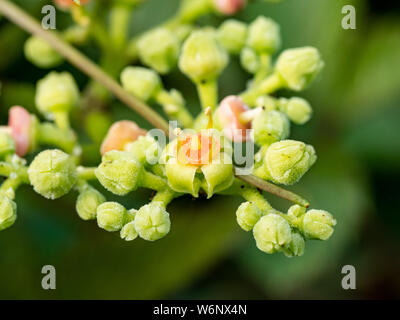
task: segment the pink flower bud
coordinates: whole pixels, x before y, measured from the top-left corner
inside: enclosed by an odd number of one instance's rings
[[[247,133],[247,130],[251,128],[251,122],[244,123],[240,121],[240,115],[245,112],[249,110],[249,107],[243,102],[241,98],[237,96],[232,95],[223,99],[219,106],[217,110],[217,115],[221,124],[223,128],[224,134],[234,142],[242,142],[251,138]]]
[[[109,151],[114,150],[123,150],[126,144],[130,142],[136,141],[140,136],[146,135],[146,130],[140,128],[135,122],[127,120],[122,120],[124,121],[119,121],[113,124],[110,128],[105,138],[102,143],[100,151],[102,155]]]
[[[214,2],[216,9],[220,12],[225,15],[232,15],[236,13],[246,6],[247,0],[214,0]]]
[[[11,130],[11,134],[15,142],[16,146],[16,153],[21,157],[28,153],[30,149],[31,143],[32,121],[30,113],[24,108],[19,106],[13,106],[9,111],[9,120],[8,125]]]
[[[55,4],[61,8],[66,9],[70,7],[76,3],[72,0],[54,0]],[[81,5],[83,5],[89,2],[91,0],[80,0]]]

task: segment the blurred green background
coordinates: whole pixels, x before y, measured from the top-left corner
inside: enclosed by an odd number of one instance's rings
[[[78,218],[74,207],[75,193],[56,201],[46,201],[27,187],[21,188],[17,195],[19,217],[14,226],[0,233],[0,299],[171,299],[175,298],[190,299],[325,299],[400,298],[400,215],[398,203],[400,168],[400,7],[397,1],[287,0],[279,4],[253,3],[237,17],[247,22],[262,14],[274,18],[281,26],[284,48],[309,45],[319,48],[327,65],[316,83],[301,95],[310,101],[315,111],[312,121],[303,127],[294,126],[291,137],[315,145],[319,158],[316,164],[300,183],[292,188],[310,200],[314,208],[322,208],[334,213],[338,223],[332,238],[325,242],[307,242],[305,256],[289,259],[280,254],[268,255],[258,251],[251,235],[240,230],[235,221],[235,210],[241,199],[216,197],[209,201],[193,200],[189,197],[177,200],[169,207],[172,223],[171,233],[164,239],[151,244],[140,239],[129,243],[123,241],[115,234],[104,232],[94,223],[85,223]],[[34,83],[48,72],[26,62],[21,48],[28,35],[2,18],[0,22],[0,80],[3,86],[0,101],[0,124],[6,123],[8,107],[19,104],[33,111]],[[140,32],[170,17],[177,8],[178,0],[149,0],[132,17],[132,33]],[[236,93],[243,89],[249,77],[240,67],[235,58],[220,80],[222,95]],[[198,106],[195,89],[185,77],[176,72],[165,78],[167,86],[183,90],[193,110]],[[57,272],[57,289],[46,291],[41,288],[41,267],[48,264],[55,265]],[[354,265],[357,272],[357,290],[341,289],[342,267],[347,264]],[[347,4],[355,5],[357,12],[357,30],[343,30],[341,8]],[[148,201],[149,192],[139,190],[121,201],[128,207],[138,207]],[[125,118],[134,119],[145,125],[132,111],[115,102],[111,111],[112,120]],[[16,2],[39,19],[41,6],[49,1],[21,0]],[[82,87],[88,80],[71,65],[66,63],[56,69],[72,71]],[[285,210],[290,204],[267,195],[276,206]],[[201,23],[218,25],[223,18],[207,17]],[[95,59],[96,51],[88,46],[84,51]],[[60,14],[59,25],[69,23],[65,14]]]

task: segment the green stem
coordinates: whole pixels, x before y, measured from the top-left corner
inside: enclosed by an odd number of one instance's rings
[[[95,173],[96,167],[87,167],[79,166],[77,169],[77,174],[79,179],[81,179],[85,181],[89,180],[93,180],[96,179]]]
[[[236,177],[237,178],[254,186],[262,190],[270,193],[293,202],[307,208],[310,205],[308,201],[300,196],[292,192],[275,185],[252,175],[241,175]]]
[[[116,3],[113,6],[110,13],[110,37],[116,50],[122,50],[126,46],[129,21],[131,15],[131,11],[132,7],[125,4]]]
[[[212,4],[212,0],[183,0],[176,16],[172,19],[171,19],[167,25],[188,24],[192,23],[196,20],[201,16],[211,12],[213,8]]]
[[[257,85],[260,83],[270,74],[271,70],[271,57],[269,54],[265,53],[264,53],[260,55],[261,64],[259,69],[256,74],[254,78],[253,85]]]
[[[73,153],[77,141],[75,133],[71,130],[66,131],[61,129],[55,125],[51,123],[43,123],[38,125],[38,140],[39,144],[51,145],[59,147],[69,154]]]
[[[165,207],[176,197],[177,197],[178,194],[171,189],[169,188],[165,189],[165,190],[157,192],[157,193],[152,200],[152,202],[159,201],[157,202],[162,202]]]
[[[56,124],[61,130],[68,131],[70,130],[70,126],[69,115],[67,112],[56,112],[58,113],[54,113],[54,120]]]
[[[170,119],[174,120],[178,120],[184,127],[188,128],[192,127],[193,123],[193,118],[185,106],[181,103],[177,103],[176,99],[173,99],[170,93],[162,89],[156,96],[156,101],[162,106],[164,111]]]
[[[212,80],[214,81],[210,81],[203,83],[198,83],[196,84],[201,103],[203,110],[204,110],[209,107],[213,110],[215,110],[217,106],[218,100],[218,85],[216,80]]]
[[[141,181],[141,187],[142,187],[158,191],[162,191],[166,189],[167,185],[166,181],[162,178],[156,175],[146,171],[144,171]]]
[[[266,214],[268,212],[272,210],[274,210],[275,211],[269,203],[257,189],[253,187],[246,187],[242,189],[241,188],[240,195],[245,199],[253,203]]]
[[[11,173],[14,172],[14,169],[12,165],[8,163],[4,162],[0,162],[0,176],[4,176],[6,177],[10,176]]]
[[[9,198],[12,200],[15,198],[15,193],[20,184],[22,183],[18,176],[17,178],[10,178],[6,179],[0,187],[0,194],[5,194]]]
[[[271,74],[271,75],[261,82],[253,87],[251,87],[245,91],[241,94],[240,95],[244,102],[248,104],[253,106],[256,102],[257,98],[262,95],[269,94],[281,88],[282,86],[282,80],[279,76],[275,74]]]

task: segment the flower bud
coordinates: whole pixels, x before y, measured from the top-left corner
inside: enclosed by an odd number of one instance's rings
[[[267,150],[264,159],[264,164],[272,179],[277,183],[289,185],[293,184],[299,180],[309,169],[316,161],[316,156],[314,148],[310,145],[307,145],[300,141],[288,140],[273,143]]]
[[[243,230],[248,231],[252,230],[254,226],[259,220],[262,216],[262,212],[261,211],[254,203],[250,202],[243,202],[238,208],[236,212],[236,215],[237,221],[239,225]]]
[[[217,11],[225,15],[233,15],[245,7],[247,3],[247,0],[213,0],[215,8]]]
[[[16,149],[15,143],[11,135],[9,128],[5,127],[7,128],[0,127],[0,159],[3,158],[8,155],[11,154],[15,153],[15,147]]]
[[[272,110],[274,111],[264,111],[259,114],[252,122],[252,127],[254,130],[254,139],[257,144],[262,145],[266,145],[285,139],[289,136],[290,130],[290,124],[285,114],[281,112]]]
[[[269,214],[262,217],[255,225],[253,229],[253,234],[256,241],[256,244],[259,249],[267,253],[273,253],[277,252],[281,250],[283,246],[287,245],[291,240],[291,228],[287,221],[282,217],[276,214]]]
[[[37,137],[37,127],[38,123],[37,119],[26,110],[22,107],[18,106],[13,106],[9,111],[9,120],[8,125],[11,130],[11,134],[15,142],[17,155],[23,156],[35,148]]]
[[[127,212],[125,208],[120,204],[116,202],[105,202],[97,207],[97,222],[99,227],[107,231],[112,232],[119,231],[124,225],[127,219]]]
[[[76,4],[76,0],[54,0],[55,4],[60,8],[63,9],[67,9]],[[89,0],[79,0],[80,4],[82,5],[86,4],[91,1]]]
[[[76,204],[76,209],[79,216],[84,220],[92,220],[96,218],[97,207],[106,201],[105,197],[98,191],[92,187],[88,186],[84,191],[79,194]]]
[[[216,39],[215,35],[208,31],[200,30],[192,32],[192,33],[185,42],[183,46],[179,61],[180,70],[197,83],[215,80],[225,68],[228,62],[228,55],[226,51],[219,43]]]
[[[284,81],[286,86],[290,89],[295,91],[299,91],[303,90],[312,82],[322,69],[324,65],[318,50],[312,47],[302,47],[304,48],[289,49],[282,52],[276,64],[276,71]]]
[[[314,239],[327,240],[332,234],[334,230],[332,227],[336,225],[336,221],[334,218],[329,212],[322,210],[317,210],[313,209],[306,212],[301,218],[301,222],[299,227],[304,234],[309,238]]]
[[[42,68],[50,68],[55,67],[62,63],[63,59],[61,55],[52,48],[46,41],[41,38],[35,36],[31,36],[25,43],[24,48],[24,52],[27,59],[36,66]]]
[[[153,70],[141,67],[126,67],[121,74],[121,82],[123,87],[132,94],[141,100],[146,102],[155,97],[158,92],[162,89],[162,85],[161,80],[157,73]]]
[[[78,105],[79,99],[79,91],[74,79],[70,73],[64,72],[60,73],[52,72],[38,82],[36,95],[35,99],[36,105],[39,111],[46,116],[52,113],[61,112],[69,112],[74,107]]]
[[[131,241],[137,238],[138,234],[135,228],[135,223],[136,222],[132,221],[123,226],[120,233],[120,237],[126,241]]]
[[[141,136],[135,141],[125,145],[125,150],[133,154],[136,159],[143,164],[155,164],[158,158],[159,145],[155,139],[149,135]]]
[[[240,62],[243,68],[247,71],[252,74],[256,73],[258,69],[259,69],[261,64],[260,59],[256,52],[251,48],[247,47],[245,47],[241,50],[240,57]]]
[[[305,245],[305,241],[302,235],[297,232],[292,232],[291,237],[291,241],[283,248],[283,252],[287,257],[302,256],[304,253]]]
[[[139,56],[142,62],[158,72],[158,73],[165,74],[171,71],[176,65],[178,59],[180,46],[179,40],[173,32],[166,28],[157,28],[146,33],[140,38],[137,44]]]
[[[245,123],[240,122],[240,115],[246,111],[250,110],[248,106],[244,103],[240,97],[231,95],[223,99],[217,109],[216,114],[218,118],[218,121],[223,130],[225,136],[229,138],[232,141],[237,142],[241,142],[246,141],[249,137],[247,132],[251,127],[251,122]]]
[[[13,225],[15,222],[17,218],[17,207],[14,201],[8,198],[7,196],[0,194],[0,231],[1,231]]]
[[[123,151],[117,151],[113,150],[106,153],[102,158],[102,162],[95,171],[95,174],[100,183],[108,190],[113,193],[119,195],[125,195],[134,190],[138,187],[140,178],[143,171],[143,167],[140,162],[132,156],[129,152]]]
[[[218,39],[223,46],[229,53],[234,54],[239,54],[245,44],[247,35],[247,25],[244,23],[234,19],[230,19],[221,24],[220,28],[218,30]]]
[[[290,120],[297,124],[301,125],[307,122],[311,117],[312,113],[312,109],[309,103],[304,99],[297,97],[292,98],[288,99],[283,98],[279,100],[279,109],[283,112],[288,116]]]
[[[301,216],[306,213],[306,208],[302,206],[295,204],[297,205],[292,205],[289,209],[287,215],[293,219],[295,219]]]
[[[69,155],[60,150],[55,149],[53,150],[47,150],[43,151],[37,155],[29,166],[28,173],[30,182],[36,192],[49,199],[56,199],[68,193],[76,182],[76,167],[73,158]]]
[[[128,143],[135,141],[141,136],[145,135],[146,131],[140,128],[135,122],[127,120],[123,120],[114,123],[110,128],[107,134],[102,143],[100,150],[101,154],[103,155],[109,151],[114,150],[118,150],[122,151]]]
[[[280,27],[276,22],[269,18],[263,16],[259,16],[258,18],[249,25],[249,28],[247,40],[247,45],[253,49],[258,53],[273,53],[279,48],[281,44],[280,31]]]
[[[134,219],[135,228],[141,238],[150,241],[154,241],[162,238],[169,233],[170,229],[170,220],[169,213],[166,211],[161,202],[153,202],[141,207],[136,214],[135,221]]]
[[[258,97],[256,101],[256,106],[259,107],[263,108],[263,110],[270,111],[276,110],[277,108],[277,103],[275,99],[270,96],[266,95],[261,95],[263,96]]]

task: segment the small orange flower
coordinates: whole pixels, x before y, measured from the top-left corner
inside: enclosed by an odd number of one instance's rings
[[[119,121],[113,124],[110,128],[105,138],[102,143],[100,151],[102,155],[109,151],[114,150],[123,150],[127,143],[136,141],[140,136],[144,136],[147,132],[143,129],[138,126],[135,122],[127,120],[122,120],[124,121]]]

